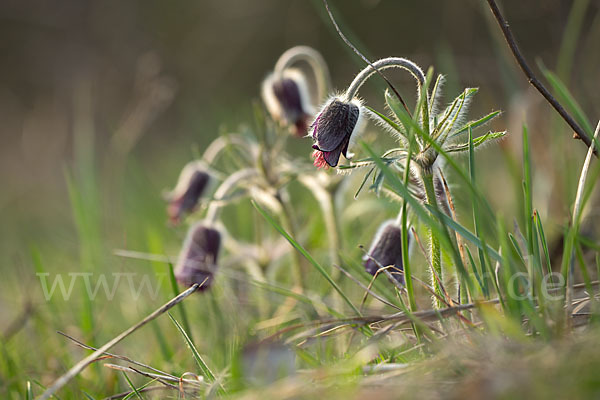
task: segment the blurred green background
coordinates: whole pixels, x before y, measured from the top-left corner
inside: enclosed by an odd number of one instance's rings
[[[186,230],[168,227],[161,192],[173,186],[181,167],[196,156],[217,134],[253,124],[252,101],[258,99],[260,82],[284,50],[302,43],[318,49],[328,62],[335,88],[343,89],[363,65],[335,34],[319,0],[77,1],[0,1],[0,317],[0,327],[16,319],[29,301],[44,311],[39,324],[57,325],[53,314],[45,310],[36,271],[145,271],[145,263],[111,256],[112,249],[123,248],[176,255]],[[565,199],[573,198],[577,173],[586,148],[571,139],[569,129],[528,85],[512,59],[484,1],[332,0],[333,9],[344,32],[368,57],[402,56],[447,75],[446,92],[450,101],[464,86],[481,88],[470,115],[474,117],[498,108],[505,111],[494,127],[508,129],[510,137],[499,146],[482,150],[479,175],[492,203],[507,216],[514,214],[514,189],[509,169],[520,156],[521,126],[527,121],[531,136],[535,169],[536,206],[549,222],[548,230],[554,237],[570,213]],[[505,15],[531,65],[539,61],[558,73],[593,121],[600,107],[600,2],[596,0],[550,0],[528,1],[504,0]],[[86,338],[115,336],[119,328],[104,332],[97,324],[120,307],[99,305],[96,321],[68,320],[63,329],[73,325],[89,333]],[[25,329],[19,345],[48,339],[65,348],[65,343],[47,327],[47,337],[39,330]],[[374,78],[361,93],[375,107],[381,106],[380,83]],[[414,85],[403,73],[389,73],[407,99],[412,99]],[[309,139],[293,139],[295,155],[308,158],[311,151]],[[85,318],[80,302],[59,305]],[[44,362],[49,371],[63,370],[49,359]],[[154,304],[137,304],[132,308],[152,309]],[[15,350],[26,366],[26,356]]]

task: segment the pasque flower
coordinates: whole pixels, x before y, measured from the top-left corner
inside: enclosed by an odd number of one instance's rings
[[[311,103],[307,84],[303,73],[295,69],[289,69],[280,74],[271,74],[263,81],[262,96],[268,111],[274,119],[285,125],[288,125],[294,134],[301,137],[306,135],[309,122],[314,113],[314,109]]]
[[[217,260],[220,248],[221,240],[221,236],[218,230],[205,226],[203,222],[200,222],[190,228],[183,246],[180,253],[174,273],[178,282],[186,286],[190,286],[196,283],[201,285],[200,290],[206,290],[212,285],[214,274],[217,268]]]
[[[205,191],[210,181],[210,176],[199,162],[194,161],[189,163],[182,169],[175,189],[167,195],[168,204],[167,211],[169,218],[172,223],[178,223],[183,215],[194,211],[201,197]]]
[[[350,144],[360,132],[362,128],[363,112],[361,103],[357,98],[347,102],[343,97],[333,97],[324,106],[311,126],[312,130],[312,136],[315,142],[312,147],[315,149],[313,156],[315,160],[314,164],[318,167],[323,167],[328,166],[335,167],[338,165],[340,156],[343,155],[348,159],[348,149]]]
[[[289,127],[292,132],[301,137],[306,135],[309,124],[316,111],[316,104],[320,103],[326,95],[329,78],[328,70],[322,56],[315,50],[306,46],[296,46],[284,52],[278,60],[272,73],[268,75],[262,83],[261,94],[267,109],[274,120]],[[303,68],[296,68],[298,63],[303,63]],[[313,80],[309,81],[310,76]]]
[[[363,257],[365,269],[369,274],[374,275],[382,268],[392,266],[394,267],[387,269],[398,282],[404,283],[402,251],[402,228],[395,220],[390,220],[383,223],[378,230],[374,238],[368,253]],[[408,239],[409,249],[412,241],[412,239],[409,233]]]

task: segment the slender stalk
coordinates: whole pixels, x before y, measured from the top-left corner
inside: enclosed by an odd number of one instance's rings
[[[275,74],[280,74],[287,68],[300,61],[304,61],[310,66],[317,85],[317,97],[315,104],[317,104],[322,101],[327,95],[328,89],[330,86],[330,74],[326,63],[321,54],[312,48],[307,46],[295,46],[285,51],[280,57],[276,63],[274,70]]]
[[[398,215],[397,220],[401,227],[402,231],[402,257],[405,282],[410,308],[413,313],[417,310],[417,306],[414,294],[412,278],[412,274],[409,257],[409,249],[408,238],[409,230],[407,217],[408,205],[405,199],[403,199],[401,209]],[[409,152],[406,161],[406,165],[404,173],[404,184],[408,186],[409,175],[410,177],[410,165],[411,161],[412,147],[409,147]],[[413,325],[416,336],[420,338],[417,328]]]
[[[558,113],[569,126],[573,129],[574,133],[573,137],[584,142],[588,148],[592,148],[594,155],[598,156],[597,151],[593,149],[592,140],[565,109],[551,94],[537,78],[521,53],[507,22],[504,18],[494,0],[487,0],[489,6],[501,29],[507,43],[514,57],[531,85],[535,87],[538,91]]]
[[[390,68],[400,68],[409,71],[417,81],[419,94],[420,98],[422,88],[425,82],[425,75],[420,67],[416,64],[408,59],[396,57],[390,57],[375,61],[369,66],[362,70],[354,79],[346,91],[346,96],[348,100],[354,98],[360,88],[372,75],[378,71]]]
[[[430,237],[430,241],[429,246],[432,270],[431,273],[432,285],[437,296],[433,296],[432,299],[434,308],[442,308],[443,305],[439,298],[444,298],[444,293],[441,282],[443,278],[441,264],[441,253],[439,240],[435,235],[430,227],[428,227],[428,233]],[[433,180],[433,173],[423,170],[421,175],[425,191],[427,203],[431,206],[437,208],[437,202],[435,194],[435,190]]]
[[[214,224],[218,218],[219,213],[224,204],[222,200],[233,190],[236,188],[239,183],[252,177],[258,174],[255,168],[247,168],[235,172],[226,179],[221,184],[217,189],[214,196],[215,199],[211,202],[206,215],[206,220],[210,225]]]
[[[315,176],[309,175],[300,175],[298,178],[301,183],[311,192],[319,204],[327,233],[327,237],[329,248],[329,258],[332,265],[340,265],[338,253],[340,247],[340,238],[339,229],[336,216],[334,203],[332,194],[325,188],[323,186]]]
[[[289,233],[291,237],[296,238],[296,230],[293,221],[291,208],[289,203],[280,190],[275,197],[281,206],[281,211],[280,216],[282,227]],[[303,288],[303,272],[300,257],[297,251],[292,251],[292,271],[294,278],[295,291],[302,294]]]
[[[246,153],[250,153],[250,155],[255,155],[258,150],[256,144],[250,141],[238,134],[233,133],[220,136],[211,142],[202,155],[202,161],[209,165],[213,164],[222,151],[233,145],[245,150]]]

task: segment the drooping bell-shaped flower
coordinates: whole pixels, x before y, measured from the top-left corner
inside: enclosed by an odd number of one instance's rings
[[[218,230],[205,226],[203,222],[200,222],[190,228],[179,256],[174,272],[176,280],[183,285],[190,286],[197,283],[202,285],[198,290],[205,290],[211,287],[214,278],[214,274],[217,268],[217,260],[220,248],[221,240],[221,235]]]
[[[305,76],[299,69],[287,69],[280,73],[271,73],[263,82],[261,91],[263,100],[267,108],[273,119],[284,125],[289,126],[291,131],[296,135],[300,137],[307,135],[308,125],[315,111],[310,99],[310,95]]]
[[[404,283],[402,251],[402,228],[396,221],[391,220],[383,223],[378,230],[367,254],[363,257],[365,269],[369,274],[374,275],[382,268],[392,266],[388,270],[398,282]],[[410,233],[408,239],[409,249],[412,241]]]
[[[311,126],[314,143],[312,147],[316,151],[313,153],[314,163],[319,168],[328,166],[335,167],[338,165],[340,156],[343,155],[348,159],[348,150],[349,146],[361,131],[363,126],[363,107],[358,99],[347,101],[340,97],[334,97],[327,102],[319,113]]]
[[[183,215],[193,212],[210,182],[210,176],[198,161],[192,161],[183,168],[178,179],[177,185],[174,190],[170,192],[167,196],[168,203],[167,212],[169,218],[172,223],[178,223]]]

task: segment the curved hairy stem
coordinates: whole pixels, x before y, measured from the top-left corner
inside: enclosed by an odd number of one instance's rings
[[[441,255],[439,239],[435,235],[430,227],[427,227],[430,238],[429,249],[430,253],[432,272],[431,270],[432,280],[432,285],[436,294],[432,299],[434,308],[442,308],[444,304],[439,300],[444,298],[444,291],[442,288],[442,280],[443,278],[441,264]],[[433,179],[433,174],[425,172],[426,173],[421,174],[425,191],[427,203],[433,207],[437,208],[437,203]]]
[[[275,197],[281,206],[281,210],[280,217],[282,226],[293,238],[297,238],[295,226],[293,222],[292,212],[290,204],[285,194],[280,191],[278,191]],[[301,294],[303,290],[303,272],[299,253],[293,249],[291,254],[292,258],[292,272],[294,279],[294,286],[293,290]],[[293,298],[291,304],[295,304],[296,302]]]
[[[330,192],[323,187],[314,176],[308,175],[299,175],[299,180],[313,195],[318,202],[321,210],[325,225],[329,247],[329,257],[332,265],[339,265],[339,259],[338,252],[340,248],[340,240],[339,229],[336,218],[333,198]],[[333,270],[332,277],[336,278],[338,274],[339,270]]]
[[[257,149],[255,144],[249,141],[241,135],[237,134],[227,134],[229,135],[220,136],[212,142],[210,144],[206,149],[202,156],[202,160],[209,165],[213,163],[220,153],[230,145],[234,145],[244,149],[249,150],[252,154],[256,153]]]
[[[300,61],[306,62],[310,66],[316,82],[317,86],[318,100],[314,103],[318,104],[326,98],[330,85],[330,74],[326,63],[321,54],[312,48],[307,46],[296,46],[289,49],[282,54],[276,63],[274,70],[275,74],[280,74],[287,68]]]
[[[366,81],[368,79],[379,70],[391,68],[399,68],[404,69],[411,73],[417,82],[418,90],[420,97],[422,88],[425,82],[425,75],[420,67],[416,64],[408,59],[397,57],[390,57],[375,61],[369,66],[362,70],[354,79],[346,91],[346,96],[348,100],[354,98],[360,88]]]
[[[219,213],[224,204],[222,200],[233,190],[236,188],[239,183],[257,175],[257,170],[253,168],[247,168],[235,172],[222,182],[220,186],[217,189],[214,196],[215,199],[211,202],[206,215],[206,221],[212,226],[218,218]]]

